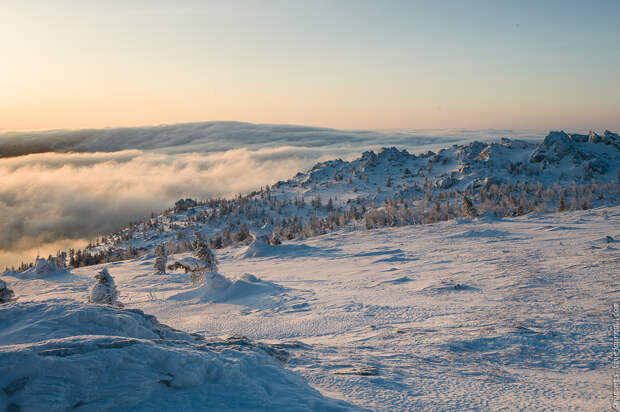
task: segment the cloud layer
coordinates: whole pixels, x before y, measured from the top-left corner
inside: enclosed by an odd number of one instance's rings
[[[128,222],[165,209],[180,197],[207,198],[215,196],[230,196],[256,189],[263,185],[289,178],[299,171],[310,167],[317,161],[335,157],[352,158],[369,148],[394,145],[416,151],[471,140],[475,137],[485,139],[490,137],[479,131],[461,131],[421,136],[410,133],[349,132],[306,127],[258,125],[226,122],[142,128],[0,134],[0,153],[6,154],[0,161],[0,266],[16,263],[38,252],[44,255],[71,244],[82,245],[84,241],[115,230]],[[500,135],[523,135],[506,132]]]
[[[0,162],[0,173],[3,177],[0,189],[0,250],[9,251],[23,250],[63,239],[87,239],[116,229],[122,224],[168,207],[174,199],[182,197],[206,198],[214,196],[228,196],[251,190],[268,182],[287,178],[302,168],[311,165],[315,159],[297,148],[261,149],[260,150],[236,149],[208,155],[195,153],[171,155],[134,150],[109,153],[69,154],[45,153],[5,159]]]
[[[351,131],[314,127],[286,125],[261,125],[237,122],[204,122],[183,124],[142,127],[74,130],[57,130],[33,132],[10,132],[0,133],[0,155],[6,157],[48,152],[109,152],[132,149],[151,150],[169,153],[187,153],[192,152],[209,153],[239,148],[255,149],[268,147],[293,146],[340,149],[345,148],[357,150],[361,147],[376,146],[396,146],[409,148],[477,139],[491,139],[503,136],[536,137],[540,135],[535,131],[491,130],[420,130],[416,129],[392,131]]]

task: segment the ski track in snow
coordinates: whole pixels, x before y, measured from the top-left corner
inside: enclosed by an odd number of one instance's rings
[[[299,374],[323,394],[370,410],[608,410],[612,402],[612,303],[620,303],[620,206],[555,214],[537,214],[499,220],[455,220],[433,224],[352,232],[340,231],[309,239],[284,242],[262,257],[242,258],[243,247],[219,250],[220,273],[232,280],[249,272],[269,286],[236,298],[175,300],[170,297],[194,290],[187,274],[155,275],[152,254],[133,260],[107,264],[127,308],[139,308],[168,326],[206,336],[239,335],[269,343],[286,343],[291,356],[285,366]],[[70,299],[84,303],[98,265],[43,279],[4,277],[21,302]],[[606,235],[616,240],[608,244]]]

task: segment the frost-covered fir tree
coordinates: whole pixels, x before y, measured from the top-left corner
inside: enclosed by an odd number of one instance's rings
[[[0,280],[0,303],[4,303],[8,302],[13,298],[14,294],[13,290],[9,289],[6,283],[1,278]]]
[[[114,280],[106,268],[104,268],[95,275],[97,282],[93,287],[90,295],[87,302],[98,304],[120,305],[117,299],[118,297],[118,292]]]
[[[217,260],[214,254],[205,241],[201,241],[196,243],[196,257],[202,261],[205,265],[204,270],[211,272],[217,272]]]
[[[156,252],[156,258],[154,264],[154,268],[157,274],[165,274],[166,272],[167,257],[165,245],[161,244],[156,247],[155,254]]]
[[[463,195],[462,200],[462,210],[464,215],[468,217],[474,217],[478,216],[478,214],[471,201],[467,196]]]

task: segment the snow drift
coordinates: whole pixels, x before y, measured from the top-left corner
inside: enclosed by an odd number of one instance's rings
[[[0,410],[64,411],[69,409],[95,411],[114,409],[131,410],[183,410],[190,406],[194,410],[227,410],[288,409],[295,404],[299,410],[350,410],[346,404],[328,399],[307,385],[302,378],[283,368],[279,360],[269,355],[265,345],[255,345],[246,341],[241,346],[234,341],[207,342],[196,336],[169,328],[139,310],[124,310],[112,307],[54,301],[42,303],[11,303],[0,306],[0,387]]]
[[[284,288],[272,282],[264,281],[249,273],[243,274],[237,278],[232,280],[218,273],[212,272],[206,272],[204,283],[192,290],[171,296],[169,299],[181,301],[218,302],[228,301],[260,294],[275,294],[283,292]]]
[[[273,235],[273,226],[266,224],[260,228],[252,227],[250,230],[250,235],[252,236],[253,240],[247,248],[240,256],[248,258],[263,256],[268,254],[273,251],[274,246],[269,243]]]

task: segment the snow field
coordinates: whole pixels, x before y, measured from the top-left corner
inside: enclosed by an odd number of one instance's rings
[[[30,365],[35,355],[65,379],[76,365],[115,365],[106,355],[123,360],[118,381],[135,388],[135,398],[110,376],[99,377],[96,366],[77,376],[85,383],[48,396],[59,404],[68,399],[92,410],[121,406],[94,397],[88,388],[101,378],[101,387],[124,394],[117,397],[136,410],[177,403],[191,408],[290,410],[291,405],[316,410],[335,408],[366,408],[374,410],[606,410],[611,407],[612,351],[610,336],[612,304],[620,302],[620,206],[553,214],[535,214],[498,220],[488,216],[423,225],[350,232],[344,230],[304,240],[293,240],[249,254],[246,246],[219,250],[219,286],[192,285],[188,274],[177,271],[162,275],[154,274],[153,255],[36,278],[14,274],[3,277],[19,300],[2,306],[2,323],[11,325],[0,334],[3,371],[28,370],[29,381],[22,383],[14,372],[1,378],[5,396],[0,402],[15,403],[28,410],[27,399],[43,399],[53,381]],[[94,276],[105,265],[114,278],[125,309],[83,305]],[[246,336],[252,349],[238,351],[227,344],[197,350],[203,344],[191,332],[209,341],[224,342],[231,336]],[[132,309],[139,309],[182,332],[158,326]],[[284,368],[259,342],[274,350],[286,350]],[[308,387],[299,376],[324,395],[347,402],[339,404]],[[158,327],[171,336],[156,338]],[[172,359],[170,365],[159,363],[163,357]],[[228,369],[241,371],[233,378]]]

